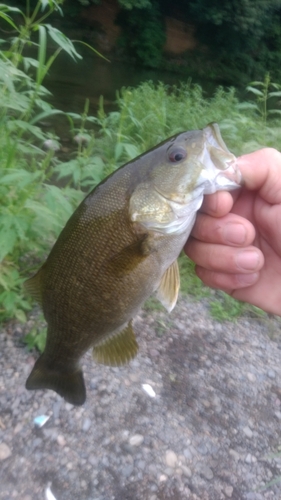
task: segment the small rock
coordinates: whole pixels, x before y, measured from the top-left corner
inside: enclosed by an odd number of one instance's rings
[[[229,452],[229,454],[233,457],[236,462],[238,462],[240,460],[240,456],[238,452],[232,449],[230,449]]]
[[[139,434],[134,434],[129,440],[129,444],[132,446],[139,446],[143,443],[144,439],[144,437],[143,436]]]
[[[122,468],[122,474],[124,477],[128,477],[132,474],[133,470],[133,466],[132,465],[128,465]]]
[[[155,349],[152,349],[148,352],[150,352],[151,357],[158,357],[160,355],[159,351]]]
[[[14,433],[16,434],[20,432],[21,432],[21,431],[23,427],[24,426],[20,423],[18,423],[14,429]]]
[[[206,444],[204,443],[200,443],[197,448],[198,452],[202,455],[207,455],[209,452],[209,450]]]
[[[165,457],[165,461],[167,465],[167,466],[172,468],[176,467],[177,463],[177,455],[171,450],[167,450],[166,453]]]
[[[252,458],[251,454],[247,454],[246,459],[245,457],[245,461],[247,464],[251,464],[252,462]]]
[[[89,418],[85,418],[83,422],[82,429],[84,432],[88,432],[91,426],[91,420]]]
[[[255,382],[256,380],[256,379],[255,375],[249,372],[248,374],[247,372],[247,377],[250,382]]]
[[[213,479],[214,475],[212,470],[211,469],[211,468],[204,464],[200,466],[200,475],[206,479],[210,480]]]
[[[55,402],[53,406],[53,413],[54,419],[58,419],[59,417],[60,412],[62,404],[62,403],[61,399],[60,401]]]
[[[275,413],[275,417],[276,416],[278,420],[281,420],[281,412],[280,411],[276,411]]]
[[[275,379],[276,375],[275,371],[271,369],[270,368],[267,372],[268,377],[272,379]]]
[[[183,475],[189,478],[193,477],[192,476],[192,472],[190,468],[184,465],[182,465],[181,468],[183,472]]]
[[[159,482],[163,482],[167,481],[168,478],[167,477],[165,474],[161,474],[159,478]]]
[[[1,443],[0,446],[0,460],[4,460],[11,456],[11,451],[9,447],[9,446],[4,443]]]
[[[233,497],[232,496],[233,491],[233,487],[231,486],[226,486],[224,490],[225,495],[229,498]]]
[[[252,438],[253,434],[252,430],[247,426],[243,428],[243,431],[245,435],[249,438]]]
[[[63,447],[64,445],[65,447],[66,441],[63,435],[58,435],[57,437],[57,441],[59,445]]]
[[[184,455],[187,460],[190,461],[192,460],[192,454],[190,450],[189,449],[185,449],[183,452]]]

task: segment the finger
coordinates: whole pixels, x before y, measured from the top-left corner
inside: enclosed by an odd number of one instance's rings
[[[206,285],[212,288],[217,288],[224,291],[230,295],[235,290],[251,286],[257,282],[259,278],[259,272],[252,273],[248,274],[230,274],[211,271],[208,270],[197,265],[195,269],[197,275],[204,283]]]
[[[227,214],[231,209],[233,205],[233,199],[231,193],[224,191],[220,191],[210,195],[205,195],[202,206],[199,212],[203,212],[213,216],[214,217],[221,217]]]
[[[201,241],[226,245],[237,246],[249,246],[254,241],[255,235],[255,228],[248,220],[235,214],[230,213],[220,218],[215,218],[208,215],[198,213],[195,225],[191,233],[193,237]]]
[[[246,188],[250,190],[259,190],[261,197],[269,203],[274,204],[281,203],[281,154],[276,150],[272,148],[266,148],[247,155],[241,156],[237,161],[238,168],[240,169]]]
[[[249,246],[245,248],[239,248],[216,244],[203,243],[198,240],[191,238],[185,247],[185,251],[189,258],[195,262],[198,265],[208,270],[232,274],[247,274],[259,271],[264,266],[264,258],[262,252],[257,248],[253,246]]]

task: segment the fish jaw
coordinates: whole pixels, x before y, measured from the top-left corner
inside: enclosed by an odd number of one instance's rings
[[[204,186],[203,194],[212,194],[220,190],[233,190],[242,186],[242,176],[240,170],[238,169],[236,157],[230,152],[222,139],[218,125],[215,122],[202,129],[206,139],[203,154],[202,163],[204,167],[201,172],[198,181],[198,185],[203,184]]]
[[[210,124],[201,131],[196,132],[196,136],[189,136],[188,132],[180,135],[168,146],[167,153],[168,158],[171,150],[182,151],[187,148],[186,159],[175,166],[171,165],[166,171],[163,167],[160,175],[155,176],[152,185],[146,182],[138,186],[130,199],[129,212],[131,221],[140,223],[146,229],[161,233],[178,235],[184,233],[189,236],[195,221],[196,213],[200,208],[205,194],[211,194],[221,190],[231,190],[239,188],[242,183],[242,177],[237,165],[236,158],[227,148],[222,138],[217,124]],[[169,191],[165,178],[165,174],[169,177],[171,169],[178,172],[173,178]]]

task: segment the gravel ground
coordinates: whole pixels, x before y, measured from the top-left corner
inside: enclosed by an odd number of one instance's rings
[[[219,323],[209,317],[208,302],[194,303],[182,298],[171,315],[161,311],[144,311],[134,320],[140,348],[137,358],[124,368],[111,368],[95,365],[89,352],[82,361],[87,387],[87,401],[83,407],[73,407],[51,391],[26,392],[24,384],[36,356],[27,352],[21,341],[24,331],[19,325],[13,325],[0,333],[0,500],[7,500],[172,500],[216,500],[225,499],[244,500],[281,499],[281,484],[277,481],[281,473],[281,419],[281,372],[280,357],[281,341],[280,322],[274,318],[259,320],[241,318],[237,323]],[[50,419],[40,428],[34,424],[34,417],[46,414]],[[148,396],[141,384],[149,384],[156,393],[155,397]]]

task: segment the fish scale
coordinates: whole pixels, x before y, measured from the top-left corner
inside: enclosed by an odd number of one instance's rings
[[[98,362],[116,366],[126,363],[136,355],[138,348],[133,329],[132,320],[144,301],[156,291],[159,299],[169,311],[176,305],[179,288],[179,274],[176,260],[188,237],[194,223],[196,213],[202,202],[204,194],[214,192],[219,189],[234,189],[239,187],[240,176],[235,163],[235,157],[229,152],[222,139],[217,124],[211,124],[202,130],[186,132],[174,136],[120,168],[98,185],[82,202],[71,217],[59,236],[46,261],[36,275],[26,282],[26,288],[40,303],[48,325],[45,351],[36,362],[26,382],[27,389],[52,389],[65,398],[68,402],[79,405],[84,403],[86,396],[85,384],[79,363],[80,359],[89,348],[93,348],[93,357]]]

